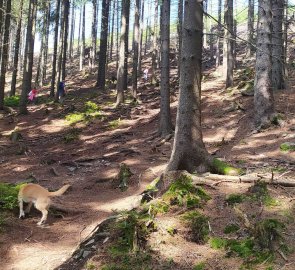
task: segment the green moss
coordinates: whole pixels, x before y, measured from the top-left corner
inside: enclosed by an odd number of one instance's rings
[[[206,193],[206,192],[203,188],[197,187],[194,186],[191,178],[184,175],[182,175],[182,176],[171,184],[168,190],[162,197],[165,201],[169,201],[171,205],[186,206],[187,208],[200,207],[203,203],[207,201],[212,198]]]
[[[287,143],[284,143],[280,145],[280,149],[285,152],[290,151],[295,151],[295,145],[294,143],[290,143],[286,142]]]
[[[4,106],[11,107],[18,107],[19,105],[20,100],[20,96],[18,95],[14,95],[16,96],[6,97],[4,99]]]
[[[173,236],[174,235],[178,232],[177,231],[174,227],[169,227],[167,228],[166,229],[166,230],[169,234]]]
[[[193,270],[204,270],[206,266],[206,263],[205,262],[201,262],[197,264],[193,267]]]
[[[189,211],[181,216],[181,220],[188,226],[191,232],[190,233],[190,237],[191,235],[193,241],[197,243],[203,244],[207,242],[209,239],[209,230],[208,217],[202,214],[197,211]]]
[[[212,168],[213,172],[215,172],[224,175],[241,175],[243,172],[243,170],[238,168],[233,167],[227,164],[227,163],[215,158],[213,159]]]
[[[230,194],[230,196],[229,194],[225,200],[229,205],[233,205],[235,204],[242,203],[244,201],[245,197],[243,194]]]
[[[0,183],[0,210],[12,210],[17,207],[18,203],[18,194],[20,187],[24,184],[15,185],[3,183]]]
[[[121,119],[120,118],[109,122],[108,126],[110,126],[108,127],[112,129],[116,129],[120,126],[121,122]]]
[[[224,233],[227,234],[229,234],[237,232],[240,228],[237,224],[234,224],[232,223],[228,225],[224,228]]]

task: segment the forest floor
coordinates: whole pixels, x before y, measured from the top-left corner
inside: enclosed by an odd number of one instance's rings
[[[19,183],[30,179],[53,191],[67,183],[71,184],[72,188],[54,202],[63,207],[67,212],[50,212],[48,219],[48,226],[40,227],[36,224],[41,215],[35,209],[28,218],[18,219],[17,209],[12,213],[8,213],[0,234],[0,268],[4,270],[89,269],[102,269],[103,265],[118,263],[117,267],[103,269],[239,269],[244,260],[241,256],[228,256],[225,250],[215,249],[208,243],[198,244],[187,237],[187,231],[177,218],[184,212],[180,208],[161,215],[157,219],[159,229],[151,234],[148,240],[153,252],[147,260],[149,266],[145,267],[138,261],[126,268],[119,264],[117,257],[113,259],[107,255],[104,246],[109,247],[109,237],[104,237],[103,241],[94,246],[91,252],[82,254],[74,263],[67,261],[80,243],[91,234],[98,224],[114,214],[113,210],[131,209],[137,205],[137,196],[162,172],[170,157],[173,139],[161,144],[155,134],[158,128],[160,95],[159,87],[154,87],[140,79],[139,90],[142,104],[134,104],[129,96],[124,105],[117,109],[112,108],[115,102],[115,92],[112,88],[102,94],[94,87],[96,76],[71,71],[66,82],[68,94],[63,105],[52,103],[46,96],[46,89],[36,105],[30,105],[28,116],[1,114],[0,125],[0,182]],[[284,152],[280,150],[280,145],[285,142],[295,142],[295,82],[290,80],[290,90],[275,93],[276,109],[283,117],[282,125],[274,125],[264,130],[256,131],[253,125],[254,109],[252,96],[242,96],[238,89],[224,90],[224,85],[217,70],[205,70],[202,94],[203,130],[204,141],[209,152],[237,167],[243,168],[249,173],[273,173],[275,178],[286,178],[295,180],[295,151]],[[278,203],[268,206],[256,201],[249,201],[241,203],[241,211],[249,216],[250,222],[269,218],[275,218],[285,223],[284,233],[287,247],[295,247],[294,201],[295,195],[295,188],[277,185],[268,187],[269,194]],[[211,188],[204,187],[211,198],[200,211],[209,217],[211,235],[221,237],[230,237],[222,232],[227,225],[233,223],[245,227],[233,207],[226,202],[227,196],[234,193],[246,194],[251,184],[223,182]],[[295,253],[278,250],[272,263],[267,259],[252,269],[295,269]],[[121,184],[116,179],[121,163],[127,164],[133,173],[126,191],[122,191],[117,187]],[[172,69],[171,92],[171,103],[173,120],[176,114],[178,88],[177,84],[176,69]],[[14,130],[21,134],[21,139],[13,143],[9,136]],[[236,78],[237,84],[242,80],[245,68],[241,68]],[[177,233],[168,233],[168,227],[173,227]],[[73,124],[76,119],[82,120]],[[98,108],[92,106],[97,103]]]

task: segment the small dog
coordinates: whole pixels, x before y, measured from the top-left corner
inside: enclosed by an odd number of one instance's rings
[[[41,225],[46,222],[48,211],[50,204],[50,197],[59,196],[63,194],[70,186],[69,184],[65,185],[61,188],[58,190],[54,192],[49,192],[48,190],[37,184],[34,184],[30,183],[21,187],[19,191],[18,197],[20,212],[19,218],[24,217],[25,213],[29,213],[33,202],[36,208],[37,209],[42,212],[42,216],[41,220],[36,224]],[[29,203],[27,208],[26,209],[24,213],[23,209],[23,202]]]

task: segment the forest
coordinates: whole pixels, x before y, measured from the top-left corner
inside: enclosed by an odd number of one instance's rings
[[[295,270],[295,21],[295,0],[40,0],[0,0],[0,270],[165,270],[227,270],[232,269]]]

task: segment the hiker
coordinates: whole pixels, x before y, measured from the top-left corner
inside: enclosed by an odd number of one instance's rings
[[[65,95],[66,95],[65,87],[65,83],[61,81],[60,83],[59,81],[58,92],[58,98],[61,104],[62,103],[63,103]]]
[[[143,72],[144,76],[144,80],[147,81],[148,80],[148,76],[149,70],[147,67]]]
[[[35,104],[37,99],[38,89],[37,91],[36,87],[32,87],[34,88],[29,92],[28,97],[29,102],[33,103]]]

